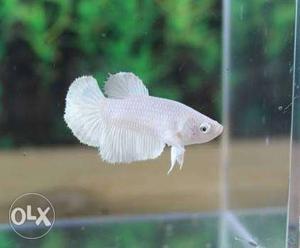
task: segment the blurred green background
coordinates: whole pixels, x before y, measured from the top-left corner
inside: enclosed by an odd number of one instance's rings
[[[0,148],[27,145],[42,145],[59,144],[76,142],[63,121],[64,100],[68,86],[76,77],[88,74],[94,75],[102,86],[108,73],[123,71],[133,71],[145,82],[152,95],[179,100],[220,121],[221,93],[221,1],[213,0],[167,0],[161,1],[143,0],[65,0],[2,0],[0,6]],[[292,52],[294,9],[293,1],[266,1],[256,0],[250,1],[236,0],[233,6],[233,32],[242,32],[232,44],[234,50],[252,61],[231,61],[236,67],[235,77],[232,81],[239,91],[243,91],[243,80],[249,80],[249,72],[253,78],[253,92],[248,91],[237,94],[242,97],[248,94],[254,97],[249,104],[243,105],[242,113],[234,116],[242,124],[234,133],[241,135],[247,134],[247,125],[255,125],[264,130],[254,121],[261,111],[276,111],[272,99],[278,99],[276,89],[270,93],[270,99],[261,99],[275,81],[286,82],[286,96],[290,88],[287,73],[292,70]],[[270,132],[286,133],[288,128],[277,127],[273,123],[270,127]],[[283,97],[282,87],[278,88],[283,105],[287,105],[291,99]],[[280,118],[287,118],[279,111],[276,117],[280,124]],[[253,68],[244,67],[249,64],[253,63]]]
[[[146,84],[152,95],[165,97],[184,101],[192,105],[205,107],[207,111],[214,114],[218,97],[216,87],[220,80],[220,52],[221,42],[220,38],[221,10],[220,1],[156,1],[148,0],[144,1],[130,0],[126,1],[84,0],[71,1],[49,0],[24,1],[12,0],[5,0],[0,7],[1,28],[0,45],[1,77],[1,146],[65,143],[74,141],[63,120],[64,100],[68,86],[79,75],[93,74],[102,85],[108,74],[123,71],[131,71],[138,75]]]
[[[190,219],[166,219],[162,218],[128,221],[115,221],[117,220],[102,222],[96,219],[92,225],[85,222],[58,227],[51,231],[45,238],[34,240],[27,240],[21,239],[13,233],[5,232],[0,233],[0,242],[1,248],[23,247],[28,248],[36,247],[41,248],[83,247],[90,248],[109,248],[113,247],[122,248],[200,248],[220,248],[218,245],[218,217],[209,215],[207,216],[194,216]],[[265,214],[264,221],[257,221],[254,215],[250,215],[240,216],[251,231],[260,230],[257,235],[257,239],[263,239],[265,236],[272,237],[267,240],[265,247],[280,248],[284,247],[284,241],[281,237],[282,229],[282,224],[286,222],[284,214],[274,215]],[[246,240],[238,240],[238,236],[233,232],[229,234],[232,246],[233,248],[255,247],[249,245]]]

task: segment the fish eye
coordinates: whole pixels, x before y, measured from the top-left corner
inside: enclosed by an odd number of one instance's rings
[[[206,123],[202,123],[200,126],[200,131],[203,133],[207,133],[210,129],[210,124]]]

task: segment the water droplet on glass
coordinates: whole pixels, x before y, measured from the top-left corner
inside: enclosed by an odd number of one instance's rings
[[[283,109],[283,106],[279,106],[278,109],[280,111],[284,110]]]
[[[246,243],[252,247],[259,247],[259,245],[253,240],[249,240],[239,237],[235,237],[233,238],[237,241],[240,241],[244,243]]]
[[[258,247],[258,244],[254,241],[249,241],[248,244],[254,247]]]

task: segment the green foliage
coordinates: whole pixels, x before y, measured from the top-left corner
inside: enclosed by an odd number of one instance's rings
[[[12,239],[10,234],[7,232],[0,232],[0,244],[1,248],[7,248],[16,247],[16,242]]]
[[[295,2],[291,0],[283,1],[267,1],[255,0],[251,1],[237,0],[232,4],[231,27],[231,52],[232,56],[231,60],[232,66],[230,73],[232,111],[231,116],[233,126],[231,127],[233,135],[253,137],[265,134],[284,135],[288,134],[290,130],[290,121],[289,114],[278,111],[278,106],[289,104],[291,100],[292,84],[292,74],[294,30],[294,20]]]
[[[40,247],[43,248],[48,248],[61,247],[65,247],[65,239],[64,234],[60,231],[56,231],[54,232],[50,232],[43,240],[43,242]]]
[[[53,248],[73,247],[90,248],[107,248],[111,247],[124,248],[155,248],[159,247],[182,248],[182,247],[193,248],[217,247],[218,243],[218,226],[220,219],[216,216],[208,217],[192,217],[185,219],[170,219],[162,217],[162,219],[147,219],[106,222],[92,222],[84,223],[84,219],[81,225],[73,225],[70,223],[63,227],[59,225],[54,225],[54,227],[44,238],[36,240],[29,240],[20,238],[13,232],[0,232],[0,247],[30,247]],[[283,247],[284,239],[284,230],[286,219],[285,214],[265,214],[263,219],[259,216],[262,214],[258,212],[253,214],[247,214],[238,216],[240,220],[250,233],[255,234],[255,239],[259,241],[261,246],[268,247]],[[244,243],[240,240],[236,240],[240,233],[228,231],[228,239],[230,247],[243,247]]]
[[[64,99],[68,85],[77,77],[83,74],[93,74],[102,85],[108,73],[114,73],[120,71],[132,71],[141,77],[153,95],[179,100],[215,118],[220,112],[220,87],[216,87],[220,84],[221,38],[221,5],[219,1],[213,0],[196,1],[192,0],[168,0],[162,1],[142,0],[79,0],[75,1],[45,0],[2,0],[0,7],[0,53],[2,94],[0,104],[1,115],[0,128],[7,131],[4,135],[17,145],[24,143],[29,144],[72,142],[71,135],[64,126],[63,117]],[[290,1],[254,1],[237,0],[232,3],[232,46],[235,56],[243,59],[233,60],[236,71],[231,82],[239,87],[250,77],[249,73],[254,73],[258,84],[265,81],[259,76],[262,72],[249,72],[249,60],[256,56],[260,67],[270,64],[270,68],[289,63],[293,32],[293,20],[294,4]],[[32,112],[32,104],[23,104],[35,100],[34,119],[29,121],[27,115],[20,116],[15,110],[19,105],[24,106],[23,112]],[[33,137],[23,136],[28,134],[18,129],[32,128],[32,123],[39,127],[40,132]],[[285,71],[275,70],[268,82],[285,77]],[[34,92],[29,94],[17,91],[25,85]],[[14,97],[19,94],[23,97],[23,103]],[[252,109],[250,113],[258,113],[257,109]],[[3,140],[1,144],[10,144]],[[256,108],[260,104],[249,107]],[[11,99],[16,99],[12,105]],[[16,66],[16,71],[11,70]]]
[[[13,141],[11,137],[9,136],[2,136],[0,139],[0,147],[3,148],[9,148],[13,146]]]
[[[264,54],[268,60],[275,59],[283,55],[282,53],[286,51],[287,46],[293,41],[294,13],[295,10],[293,1],[277,1],[273,3],[267,1],[255,0],[252,1],[236,0],[232,7],[232,30],[235,44],[237,44],[237,49],[247,53],[249,46],[249,42],[253,42],[253,37],[257,37],[261,41],[264,48]]]
[[[65,90],[73,79],[82,74],[94,74],[102,85],[108,73],[114,73],[120,71],[132,71],[141,77],[149,88],[151,93],[158,96],[189,101],[189,93],[199,91],[199,101],[193,105],[204,104],[212,113],[216,107],[208,102],[201,102],[201,95],[207,94],[200,89],[207,84],[213,84],[219,81],[220,59],[220,8],[216,5],[217,1],[207,1],[182,0],[174,1],[130,0],[126,1],[118,0],[85,0],[71,1],[49,0],[4,0],[0,7],[0,20],[1,24],[0,43],[0,62],[4,65],[2,69],[4,73],[0,78],[4,85],[11,83],[22,85],[24,76],[31,82],[39,81],[36,90],[40,100],[36,99],[36,106],[49,106],[37,111],[51,113],[51,128],[43,131],[44,139],[38,142],[58,142],[71,140],[70,134],[63,127],[62,115]],[[28,73],[22,77],[10,72],[10,67],[19,61],[10,61],[10,57],[17,58],[21,53],[20,42],[26,43],[26,56],[33,57],[27,62],[33,73]],[[11,129],[12,120],[5,118],[6,122],[1,124]],[[43,99],[52,99],[52,104],[42,104]],[[12,140],[16,140],[21,137],[14,137],[18,130],[12,130]],[[3,116],[10,116],[11,109],[5,109]],[[4,86],[6,97],[2,102],[11,97]],[[53,92],[53,88],[60,89],[58,94]],[[23,119],[19,124],[26,129],[26,124],[22,124]],[[55,101],[60,104],[57,108]],[[22,62],[17,69],[23,66]]]

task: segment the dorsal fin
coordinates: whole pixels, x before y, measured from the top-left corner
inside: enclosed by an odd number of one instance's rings
[[[131,96],[139,96],[143,95],[147,96],[149,95],[148,90],[143,83],[137,76],[132,73],[126,72],[121,72],[114,74],[110,74],[106,82],[104,87],[104,91],[107,96],[111,98],[125,98]]]

